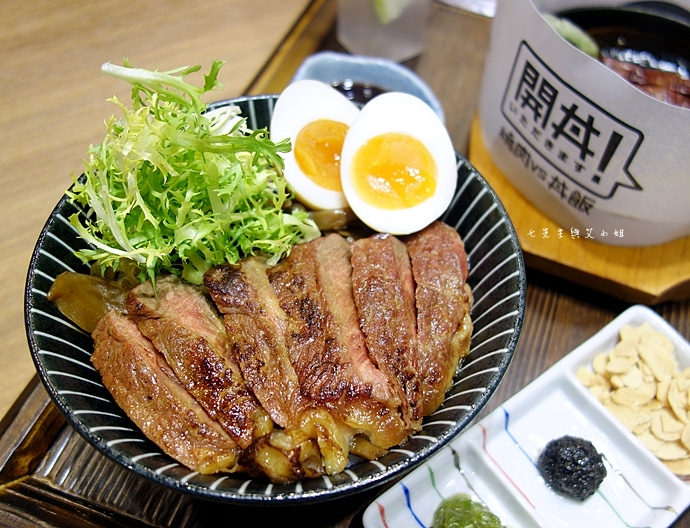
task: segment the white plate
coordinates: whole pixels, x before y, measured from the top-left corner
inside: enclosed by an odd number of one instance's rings
[[[627,324],[637,326],[646,321],[672,339],[681,369],[690,365],[690,344],[650,308],[638,305],[631,307],[493,412],[459,436],[430,459],[376,499],[365,511],[363,521],[365,528],[430,527],[434,512],[443,498],[463,492],[485,503],[508,527],[667,527],[690,505],[690,487],[673,474],[594,398],[574,376],[580,366],[588,366],[598,352],[611,350],[617,341],[619,328]],[[535,462],[546,443],[565,434],[586,438],[605,456],[608,475],[596,493],[583,502],[566,498],[552,491],[538,473]]]

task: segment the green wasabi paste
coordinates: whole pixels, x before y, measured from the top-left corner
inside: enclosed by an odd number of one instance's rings
[[[498,517],[492,513],[481,504],[472,500],[467,494],[455,494],[443,500],[434,513],[432,528],[504,528]]]

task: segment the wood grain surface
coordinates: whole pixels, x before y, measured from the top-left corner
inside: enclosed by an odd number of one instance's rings
[[[79,174],[89,145],[98,143],[103,136],[105,119],[118,111],[107,99],[115,95],[128,103],[130,94],[126,83],[99,73],[103,62],[121,63],[126,57],[136,66],[163,70],[190,64],[200,64],[206,72],[214,59],[228,61],[219,75],[224,88],[208,95],[214,99],[242,95],[295,25],[310,4],[310,0],[227,0],[140,2],[125,0],[79,1],[37,1],[3,0],[0,4],[0,121],[0,185],[0,290],[4,293],[0,302],[0,333],[3,339],[0,356],[0,415],[4,414],[34,374],[25,335],[23,316],[23,289],[30,256],[41,229],[49,214],[71,182],[72,174]]]

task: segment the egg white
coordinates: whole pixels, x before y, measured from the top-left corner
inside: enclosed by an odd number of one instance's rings
[[[420,99],[409,94],[398,92],[389,92],[377,96],[366,104],[350,127],[343,146],[341,162],[341,181],[347,202],[357,217],[365,224],[376,231],[399,235],[409,234],[421,230],[439,217],[446,210],[454,194],[457,181],[457,169],[455,151],[445,126],[434,111]],[[353,186],[351,175],[353,157],[362,146],[373,137],[390,132],[406,134],[419,140],[428,150],[436,163],[437,173],[437,185],[434,194],[415,206],[393,210],[380,208],[366,202],[358,195]]]
[[[285,166],[284,170],[285,178],[292,188],[300,202],[314,209],[332,209],[343,208],[347,206],[345,195],[341,192],[324,188],[317,184],[300,169],[294,154],[295,139],[302,128],[311,122],[320,119],[327,119],[340,122],[349,126],[359,114],[359,108],[352,102],[330,85],[316,80],[300,80],[289,85],[280,95],[275,104],[270,125],[270,138],[276,142],[287,138],[291,140],[292,150],[284,155]]]

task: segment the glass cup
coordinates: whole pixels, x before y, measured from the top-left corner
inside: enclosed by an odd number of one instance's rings
[[[337,27],[336,35],[339,42],[347,51],[353,54],[383,57],[394,61],[401,62],[419,55],[424,49],[431,0],[410,0],[401,13],[391,21],[381,21],[374,7],[375,0],[338,0]]]

